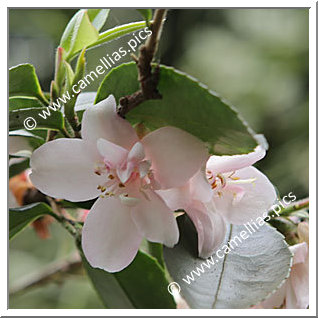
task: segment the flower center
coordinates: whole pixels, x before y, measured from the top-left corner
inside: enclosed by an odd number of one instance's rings
[[[236,171],[229,173],[213,175],[213,173],[208,170],[207,173],[208,180],[211,185],[212,189],[216,191],[217,195],[220,197],[222,196],[225,189],[233,194],[233,203],[237,203],[241,200],[245,193],[245,189],[240,185],[249,184],[254,184],[257,178],[242,179],[236,176],[235,175]]]

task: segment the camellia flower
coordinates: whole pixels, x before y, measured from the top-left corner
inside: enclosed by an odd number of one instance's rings
[[[47,143],[35,150],[31,158],[32,173],[30,177],[34,185],[42,192],[53,197],[75,201],[83,201],[99,197],[92,207],[85,222],[82,233],[82,245],[85,256],[91,265],[112,272],[119,271],[127,266],[134,259],[143,237],[153,242],[159,242],[171,247],[177,243],[179,235],[176,221],[172,211],[154,190],[167,189],[184,185],[208,159],[208,153],[203,143],[188,133],[173,127],[163,127],[148,134],[140,140],[132,126],[128,122],[117,115],[115,98],[110,95],[108,98],[88,108],[83,114],[82,127],[82,139],[58,139]]]
[[[273,309],[277,308],[292,309],[306,309],[309,304],[309,267],[308,246],[306,242],[301,243],[288,247],[293,254],[293,264],[291,270],[290,275],[281,287],[272,295],[267,299],[258,305],[253,307],[253,309]]]
[[[198,172],[187,184],[179,188],[156,191],[171,209],[184,209],[193,222],[197,230],[198,236],[198,245],[199,256],[205,258],[209,257],[218,248],[225,238],[226,232],[226,222],[232,224],[242,224],[260,217],[264,218],[264,212],[268,211],[276,199],[276,193],[274,187],[265,175],[251,165],[265,156],[265,151],[261,146],[257,146],[254,151],[248,154],[228,156],[211,156],[203,170]]]

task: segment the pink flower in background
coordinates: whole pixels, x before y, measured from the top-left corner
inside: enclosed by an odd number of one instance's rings
[[[199,256],[206,258],[210,256],[218,248],[225,238],[226,230],[226,222],[232,224],[242,224],[258,217],[263,217],[264,213],[270,208],[276,199],[276,193],[274,187],[265,175],[251,165],[265,156],[265,151],[261,146],[257,146],[254,151],[248,154],[229,156],[211,156],[207,163],[206,168],[199,172],[185,185],[179,188],[156,191],[171,209],[184,209],[194,223],[198,233],[198,245]]]
[[[47,143],[35,150],[31,158],[32,173],[30,177],[34,185],[42,192],[53,197],[66,199],[72,201],[84,201],[98,197],[86,219],[82,233],[82,245],[85,256],[91,265],[112,272],[120,271],[132,262],[137,252],[143,236],[153,242],[159,242],[171,247],[177,243],[179,234],[175,218],[171,210],[154,190],[183,186],[198,170],[206,162],[208,155],[204,144],[193,136],[177,128],[171,127],[164,127],[150,133],[140,140],[132,126],[128,122],[117,115],[115,98],[110,95],[108,98],[89,108],[84,113],[82,123],[82,139],[58,139]]]
[[[255,309],[271,309],[275,308],[294,309],[306,309],[309,304],[309,263],[308,246],[306,242],[303,242],[289,247],[294,256],[293,259],[293,264],[291,270],[290,275],[281,287],[267,299],[258,305],[253,307]]]

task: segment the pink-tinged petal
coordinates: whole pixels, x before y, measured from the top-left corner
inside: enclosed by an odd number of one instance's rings
[[[303,242],[302,242],[289,247],[290,250],[293,254],[293,265],[303,263],[305,263],[307,259],[308,255],[308,248],[307,243]]]
[[[166,190],[157,190],[156,192],[164,201],[169,208],[173,211],[181,209],[186,209],[192,201],[192,199],[190,193],[190,184],[188,183],[182,187],[168,189]]]
[[[138,229],[149,241],[161,243],[169,247],[173,247],[178,241],[179,237],[179,232],[174,214],[166,205],[164,202],[157,194],[150,190],[145,191],[145,196],[140,196],[141,201],[138,205],[132,208],[132,216],[135,222]]]
[[[173,188],[165,190],[159,190],[155,192],[163,199],[170,209],[175,210],[182,209],[186,209],[192,202],[196,201],[207,202],[211,200],[213,193],[211,186],[208,182],[205,176],[205,172],[199,170],[186,184],[181,187]]]
[[[163,190],[164,189],[181,186],[187,182],[205,163],[208,157],[207,150],[203,142],[186,132],[174,127],[163,127],[148,134],[141,140],[144,146],[147,159],[150,159],[152,163],[152,168],[155,178],[160,184]]]
[[[127,160],[132,162],[137,163],[143,160],[145,156],[144,148],[141,142],[137,142],[132,148],[129,152]]]
[[[211,186],[208,182],[207,178],[206,177],[205,171],[201,170],[195,174],[190,180],[190,187],[191,199],[203,202],[208,202],[212,199],[213,195],[213,191]]]
[[[228,155],[220,156],[216,156],[214,155],[210,157],[207,163],[207,172],[211,171],[214,176],[220,173],[230,172],[238,170],[252,165],[256,162],[260,160],[264,157],[266,153],[265,149],[258,145],[253,152],[247,154],[227,156]]]
[[[186,213],[188,214],[195,226],[198,234],[198,246],[199,256],[203,258],[207,258],[211,256],[213,252],[217,250],[220,246],[225,238],[226,232],[226,226],[224,221],[222,217],[218,214],[212,211],[208,211],[202,203],[197,201],[192,205],[187,208]]]
[[[137,134],[129,122],[117,115],[116,110],[116,102],[114,97],[111,94],[109,97],[103,100],[98,103],[87,108],[83,115],[82,126],[82,138],[93,142],[101,138],[105,139],[129,150],[138,140]]]
[[[292,292],[291,291],[287,294],[286,301],[286,308],[306,309],[309,304],[309,269],[308,250],[308,245],[304,242],[289,247],[294,254],[293,263],[289,279]]]
[[[122,166],[117,169],[117,174],[119,178],[122,183],[126,183],[130,177],[135,168],[135,164],[132,162],[124,162]]]
[[[263,213],[269,210],[276,200],[276,193],[274,187],[265,175],[255,168],[253,167],[249,167],[238,170],[233,176],[240,178],[236,182],[247,179],[254,180],[249,183],[237,183],[234,185],[244,189],[244,196],[241,192],[236,194],[232,190],[233,185],[226,186],[215,194],[212,200],[213,206],[212,208],[223,216],[228,223],[237,224],[242,224],[254,220],[258,217],[262,217]],[[240,195],[240,201],[237,200],[237,195]]]
[[[100,159],[96,153],[87,143],[80,139],[67,139],[61,138],[47,143],[36,149],[33,153],[30,162],[32,172],[30,175],[31,182],[43,193],[50,196],[61,199],[66,199],[72,201],[83,201],[95,198],[100,194],[96,187],[101,183],[102,178],[94,173],[94,167],[96,162]]]
[[[99,152],[106,162],[110,164],[114,168],[118,166],[127,158],[128,152],[126,149],[111,142],[107,140],[100,138],[97,142],[97,147]]]
[[[100,268],[109,272],[116,272],[120,271],[129,265],[133,260],[137,253],[142,237],[138,231],[131,217],[130,207],[122,204],[118,198],[106,198],[102,199],[98,199],[87,216],[82,233],[82,246],[85,256],[92,267]]]

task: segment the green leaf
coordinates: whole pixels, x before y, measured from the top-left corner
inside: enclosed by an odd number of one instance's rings
[[[47,107],[43,107],[39,108],[33,108],[21,109],[9,111],[9,130],[12,131],[12,130],[25,129],[24,124],[28,125],[27,121],[29,120],[29,126],[31,127],[35,124],[37,129],[41,129],[64,130],[64,120],[63,115],[59,110],[55,111]],[[39,114],[45,117],[44,111],[46,115],[46,119],[41,117]],[[47,114],[50,113],[50,116]]]
[[[150,100],[142,103],[127,114],[126,118],[133,124],[142,123],[151,130],[154,130],[164,126],[174,126],[182,129],[196,136],[206,143],[211,154],[225,155],[240,154],[251,152],[256,147],[257,143],[252,134],[250,129],[241,120],[236,110],[224,102],[223,100],[194,79],[185,74],[170,67],[160,66],[160,79],[158,87],[160,92],[163,96],[163,100]],[[135,63],[127,63],[115,68],[107,74],[99,88],[95,102],[105,99],[108,95],[113,94],[118,102],[120,97],[131,94],[139,89],[137,69]]]
[[[122,26],[117,26],[102,33],[100,33],[97,41],[89,45],[87,48],[91,48],[111,41],[115,39],[117,39],[123,36],[146,27],[147,26],[145,21],[139,21],[137,22],[133,22],[128,24],[120,25]]]
[[[9,209],[9,238],[11,239],[26,227],[26,226],[39,217],[46,214],[50,214],[52,211],[48,205],[44,203],[34,203],[29,205],[28,205],[17,208],[13,208]]]
[[[88,14],[86,9],[81,9],[76,13],[70,21],[65,30],[63,34],[61,39],[60,46],[65,49],[66,53],[66,60],[68,60],[76,53],[80,51],[87,46],[97,41],[99,36],[99,34],[97,30],[91,22]]]
[[[26,96],[22,97],[16,96],[14,97],[9,97],[9,110],[15,110],[19,109],[28,108],[42,107],[44,106],[37,98],[33,97],[28,97]]]
[[[23,160],[19,160],[18,162],[11,164],[10,163],[9,170],[9,178],[15,177],[14,176],[19,174],[24,171],[30,167],[29,162],[29,158],[27,158]]]
[[[33,65],[29,64],[20,64],[20,65],[13,67],[9,69],[9,96],[28,96],[35,97],[41,101],[45,105],[49,104],[44,95],[42,91],[36,74]]]
[[[45,141],[44,139],[27,131],[20,129],[22,130],[18,130],[10,131],[9,134],[9,138],[8,143],[9,153],[12,154],[16,153],[22,150],[27,150],[31,151],[43,144]]]
[[[155,259],[142,252],[139,251],[134,261],[126,268],[120,272],[111,274],[103,270],[91,267],[83,256],[83,262],[85,269],[102,301],[106,308],[114,308],[129,309],[133,308],[144,309],[149,309],[160,308],[164,309],[175,308],[175,304],[172,296],[168,293],[167,288],[168,283],[165,277],[165,274],[162,268]]]
[[[137,9],[137,10],[141,15],[141,17],[142,15],[148,24],[149,22],[152,18],[152,9]]]
[[[108,17],[110,10],[111,9],[89,9],[88,8],[87,13],[92,24],[99,32],[102,27],[103,27]]]
[[[174,281],[180,285],[181,293],[191,308],[248,308],[259,303],[280,286],[288,276],[292,259],[292,255],[282,235],[266,223],[253,229],[249,227],[234,225],[228,227],[226,238],[220,248],[221,252],[216,252],[209,259],[210,263],[197,257],[197,234],[189,218],[183,215],[178,220],[181,237],[177,246],[173,248],[164,248],[164,256],[168,270]],[[226,246],[231,247],[225,255]],[[224,258],[217,258],[216,253]],[[242,234],[244,230],[246,234]]]

